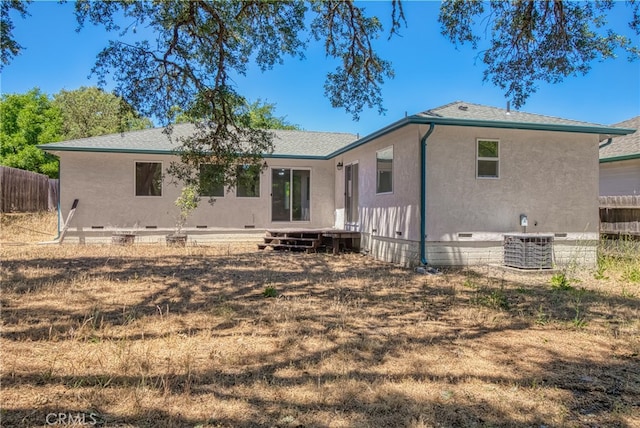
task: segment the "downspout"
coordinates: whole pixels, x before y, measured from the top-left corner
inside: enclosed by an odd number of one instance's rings
[[[421,165],[420,169],[421,175],[420,213],[420,264],[425,267],[428,263],[425,250],[426,242],[426,187],[427,183],[426,181],[427,167],[426,158],[427,140],[434,130],[435,124],[431,121],[428,132],[420,139],[420,153]]]
[[[605,143],[599,145],[599,149],[601,149],[608,146],[612,143],[613,138],[609,138]]]
[[[57,194],[58,198],[57,203],[57,210],[58,216],[57,223],[58,221],[57,231],[57,235],[54,239],[54,241],[56,241],[60,239],[61,231],[61,204],[60,205],[61,195],[60,191],[61,189],[61,179],[60,170],[61,172],[60,163],[60,159],[58,156],[58,185]]]

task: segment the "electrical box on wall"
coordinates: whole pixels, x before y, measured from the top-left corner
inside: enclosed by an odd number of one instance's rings
[[[529,226],[528,225],[528,219],[526,214],[521,214],[520,217],[520,226],[525,227]]]

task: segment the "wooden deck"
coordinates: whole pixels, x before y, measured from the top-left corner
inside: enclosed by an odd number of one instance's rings
[[[320,249],[327,248],[332,248],[333,254],[339,254],[342,250],[359,251],[360,232],[332,229],[311,229],[277,230],[267,230],[264,239],[264,243],[258,244],[258,249],[262,250],[267,248],[271,248],[275,250],[282,250],[316,252]]]

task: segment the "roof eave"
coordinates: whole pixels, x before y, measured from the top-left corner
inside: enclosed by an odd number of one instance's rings
[[[568,124],[553,124],[545,123],[523,122],[498,121],[475,119],[443,118],[437,117],[428,117],[415,115],[408,118],[413,123],[428,124],[433,123],[443,125],[481,127],[509,129],[535,130],[598,134],[606,136],[604,137],[627,135],[635,132],[635,129],[620,128],[616,128],[605,126],[572,125]]]
[[[407,125],[412,123],[411,118],[410,117],[406,117],[389,125],[352,143],[337,150],[329,154],[326,158],[330,159],[353,149],[367,143],[368,142],[385,135]]]
[[[52,147],[53,145],[46,145],[38,145],[37,147],[49,153],[54,154],[61,152],[82,152],[105,153],[143,154],[166,155],[179,155],[179,151],[163,150],[124,149],[106,148],[69,147]],[[318,160],[326,160],[329,158],[325,155],[297,155],[275,154],[262,154],[262,158],[283,159]]]
[[[141,154],[159,154],[166,155],[177,154],[177,151],[151,149],[147,150],[143,149],[123,149],[117,148],[73,147],[63,147],[59,146],[55,147],[47,147],[50,145],[38,145],[36,146],[46,152],[52,153],[61,152],[83,152],[118,153]]]
[[[607,158],[603,158],[598,161],[601,163],[606,163],[620,161],[631,160],[636,159],[640,159],[640,153],[636,153],[638,154],[623,155],[614,157]]]
[[[325,160],[330,159],[325,155],[297,155],[275,154],[262,154],[262,157],[266,159],[286,159],[309,160]]]

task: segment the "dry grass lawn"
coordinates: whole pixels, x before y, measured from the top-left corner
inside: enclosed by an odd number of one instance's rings
[[[301,254],[256,250],[254,245],[212,245],[179,249],[148,245],[118,246],[34,245],[35,241],[52,239],[56,225],[53,215],[2,217],[2,249],[1,425],[6,427],[74,424],[135,427],[640,427],[640,259],[603,259],[598,272],[567,272],[567,282],[550,275],[525,275],[488,267],[448,271],[438,276],[425,276],[359,255]]]

